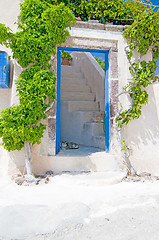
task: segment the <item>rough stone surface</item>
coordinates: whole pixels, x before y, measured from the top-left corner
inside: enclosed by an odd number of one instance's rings
[[[116,51],[110,50],[109,53],[109,78],[112,79],[118,79],[118,74],[119,76],[118,70],[119,72],[118,65],[118,51]]]
[[[56,133],[56,102],[55,102],[52,108],[53,109],[50,109],[48,116],[48,139],[49,137],[48,144],[49,144],[48,149],[48,155],[50,156],[54,156],[55,154],[55,149]]]
[[[118,92],[118,80],[111,80],[110,87],[110,116],[113,117],[117,114],[118,110],[118,100],[116,96]]]
[[[78,37],[72,36],[74,37],[69,37],[64,44],[61,45],[64,46],[69,47],[73,47],[78,48],[76,47],[82,48],[99,49],[105,50],[103,49],[109,50],[111,48],[115,50],[117,49],[117,41],[113,40],[100,39],[94,38]]]
[[[89,22],[91,21],[86,22],[80,21],[81,22],[76,22],[76,24],[72,24],[72,27],[85,28],[100,30],[112,31],[119,32],[123,32],[125,28],[125,26],[121,26],[109,24],[103,24],[95,22]]]

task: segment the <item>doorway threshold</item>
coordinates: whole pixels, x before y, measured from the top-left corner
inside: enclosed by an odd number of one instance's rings
[[[52,157],[50,157],[51,163],[52,161],[53,170],[55,173],[70,172],[97,172],[120,171],[118,164],[113,155],[109,153],[107,153],[103,150],[98,148],[90,147],[83,146],[79,145],[79,149],[67,149],[69,150],[61,149],[61,150],[56,156]]]
[[[90,156],[95,153],[100,152],[104,152],[104,150],[98,148],[92,147],[90,147],[79,145],[79,148],[77,149],[68,149],[62,148],[58,154],[58,156],[70,156],[70,157],[74,156],[78,157],[83,156],[83,157],[88,156]]]

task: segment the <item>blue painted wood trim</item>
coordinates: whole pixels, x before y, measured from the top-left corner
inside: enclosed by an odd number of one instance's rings
[[[8,54],[6,52],[2,51],[0,51],[0,88],[9,88],[10,82],[10,61],[8,59]]]
[[[90,52],[105,53],[105,150],[108,154],[109,150],[109,83],[108,78],[109,60],[108,58],[109,52],[108,50],[89,49],[78,48],[62,47],[58,47],[57,50],[57,100],[56,119],[56,153],[57,155],[59,151],[60,153],[60,103],[61,79],[61,52],[62,50],[69,51],[86,52]]]
[[[57,98],[56,115],[56,153],[57,155],[59,151],[60,153],[60,101],[61,85],[61,52],[59,48],[57,48]]]
[[[110,117],[109,110],[109,72],[108,74],[109,66],[109,54],[108,50],[105,54],[105,149],[108,154],[109,150],[109,115]]]
[[[63,47],[58,47],[59,50],[70,51],[86,52],[90,52],[103,53],[107,53],[110,51],[106,50],[102,50],[94,49],[89,49],[77,48]]]

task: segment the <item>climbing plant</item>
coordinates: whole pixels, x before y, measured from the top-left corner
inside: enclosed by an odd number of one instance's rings
[[[105,60],[104,60],[100,57],[95,57],[95,59],[104,71],[105,71]]]
[[[39,123],[41,119],[45,119],[51,103],[45,101],[49,97],[53,103],[55,96],[55,91],[54,87],[55,79],[50,65],[51,55],[56,54],[56,45],[64,42],[69,34],[67,29],[74,20],[73,12],[75,16],[79,16],[83,20],[97,19],[102,23],[112,22],[114,24],[131,25],[126,28],[123,34],[129,43],[125,49],[130,65],[130,71],[132,74],[132,79],[122,90],[118,97],[123,94],[128,94],[131,100],[131,105],[128,109],[120,111],[116,119],[120,127],[124,124],[140,116],[141,112],[142,106],[148,102],[148,94],[146,91],[146,87],[154,82],[155,76],[156,62],[159,55],[159,11],[155,11],[149,0],[145,5],[145,1],[121,0],[28,0],[24,0],[20,8],[21,10],[17,24],[18,31],[14,33],[7,27],[3,24],[0,24],[0,43],[12,49],[13,56],[23,68],[27,68],[22,73],[16,83],[20,104],[17,106],[12,106],[3,111],[0,116],[0,137],[2,137],[2,143],[8,151],[15,150],[19,150],[25,145],[27,150],[26,156],[30,156],[30,146],[35,143],[39,143],[45,127],[42,123]],[[152,59],[144,62],[143,57],[148,51],[152,51]],[[133,61],[134,51],[138,51],[138,61]]]
[[[127,46],[125,50],[127,56],[130,64],[130,71],[132,75],[132,79],[122,90],[117,97],[123,94],[128,94],[131,100],[131,103],[129,108],[125,110],[121,107],[120,111],[117,115],[116,120],[120,128],[124,123],[128,124],[132,119],[139,118],[143,104],[148,103],[148,94],[146,90],[146,87],[154,82],[157,78],[155,75],[155,71],[157,66],[156,63],[158,59],[159,53],[159,10],[155,11],[155,6],[153,6],[149,0],[145,1],[139,0],[136,1],[132,0],[77,0],[63,0],[63,2],[72,10],[75,15],[80,17],[84,21],[95,19],[99,20],[99,22],[104,23],[113,22],[111,23],[116,24],[129,25],[124,32],[123,35],[127,40]],[[144,61],[143,56],[150,50],[152,54],[152,59],[149,61]],[[133,62],[135,50],[138,52],[138,60]],[[57,1],[45,0],[57,4],[62,1],[55,0]]]
[[[11,48],[13,54],[13,58],[17,60],[21,67],[25,68],[16,82],[17,91],[19,98],[19,105],[14,105],[2,111],[0,115],[0,137],[2,137],[2,144],[7,151],[19,150],[23,147],[25,147],[25,154],[27,174],[32,174],[30,162],[32,158],[31,150],[31,146],[36,143],[39,144],[45,128],[45,125],[40,121],[46,118],[47,114],[53,103],[56,97],[55,92],[55,84],[56,78],[50,65],[51,56],[56,54],[56,45],[64,42],[69,34],[68,30],[66,28],[70,27],[71,22],[75,21],[71,10],[62,3],[58,5],[53,5],[48,2],[41,0],[25,0],[20,6],[20,13],[17,25],[18,30],[15,34],[6,26],[4,24],[0,24],[0,44],[4,45]]]
[[[142,11],[146,9],[145,5],[140,3],[144,3],[144,1],[140,1],[139,3],[135,1],[129,0],[123,1],[125,0],[61,0],[63,1],[55,0],[45,0],[48,2],[55,3],[63,2],[72,10],[76,17],[79,17],[84,21],[95,19],[102,23],[111,22],[115,24],[121,24],[125,25],[126,24],[130,24],[134,21],[134,17],[140,13]]]
[[[129,108],[125,110],[120,112],[117,118],[118,125],[121,127],[124,123],[128,124],[132,119],[139,118],[143,104],[148,103],[148,94],[146,90],[146,87],[151,84],[159,78],[155,75],[155,71],[157,67],[156,63],[159,57],[159,11],[154,11],[150,4],[150,7],[136,17],[136,19],[131,26],[126,29],[123,34],[126,39],[128,39],[128,44],[125,50],[130,63],[130,67],[129,69],[133,77],[131,81],[124,87],[123,87],[122,91],[118,96],[125,93],[129,95],[131,100],[131,104]],[[148,51],[151,51],[152,55],[152,59],[149,61],[144,61],[143,58]],[[135,62],[133,59],[134,51],[138,51],[138,60]]]

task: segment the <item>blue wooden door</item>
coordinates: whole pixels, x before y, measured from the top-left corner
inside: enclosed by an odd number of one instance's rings
[[[105,55],[105,150],[108,154],[109,150],[109,85],[108,78],[109,62],[108,58],[109,54],[109,51],[107,50],[89,49],[71,48],[67,47],[58,47],[57,50],[57,99],[56,118],[56,155],[59,151],[60,153],[60,99],[61,81],[61,52],[62,50],[69,51],[86,52],[90,52],[90,53],[94,52],[99,53],[104,53]]]
[[[8,59],[8,54],[6,52],[0,51],[0,88],[9,88],[10,82],[10,61]]]

